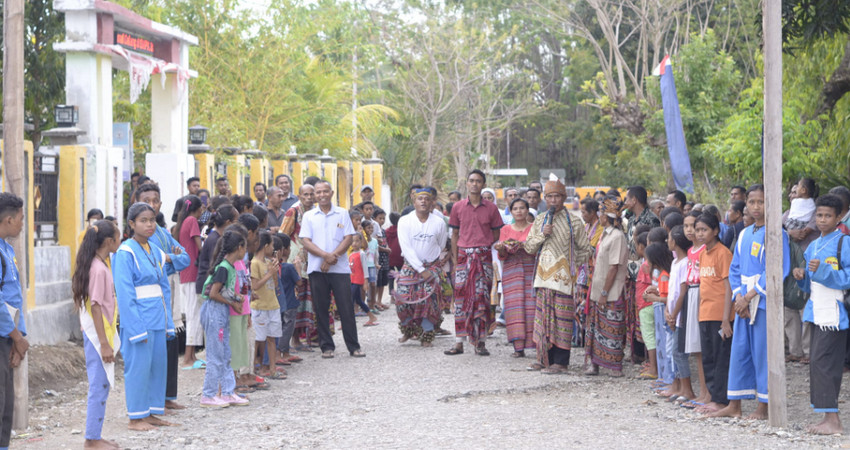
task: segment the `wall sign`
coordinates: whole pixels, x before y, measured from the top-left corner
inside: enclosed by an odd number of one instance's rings
[[[114,34],[114,40],[115,44],[126,49],[149,55],[153,55],[154,51],[154,42],[148,39],[123,31],[118,31],[116,30]]]

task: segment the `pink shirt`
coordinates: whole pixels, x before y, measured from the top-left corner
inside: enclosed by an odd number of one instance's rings
[[[96,304],[100,306],[107,321],[111,324],[113,318],[116,305],[115,293],[112,274],[110,269],[99,258],[95,257],[91,264],[89,275],[89,281],[88,288],[89,298],[92,305]]]
[[[197,258],[200,250],[195,242],[194,237],[200,236],[200,231],[197,219],[191,215],[185,218],[181,227],[178,241],[183,247],[190,258],[190,262],[189,266],[180,272],[180,283],[194,283],[198,276]]]
[[[449,228],[459,229],[458,248],[489,247],[494,241],[493,230],[499,230],[504,224],[501,214],[495,204],[482,199],[478,206],[473,206],[468,198],[459,201],[453,206],[449,221]]]

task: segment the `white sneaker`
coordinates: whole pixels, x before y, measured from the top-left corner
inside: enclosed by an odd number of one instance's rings
[[[230,403],[224,400],[217,396],[213,397],[206,397],[202,396],[199,404],[203,407],[215,408],[216,407],[222,408],[230,406]]]
[[[250,404],[250,402],[247,398],[243,398],[237,395],[232,394],[228,396],[222,396],[220,399],[229,405],[234,406],[246,406]]]

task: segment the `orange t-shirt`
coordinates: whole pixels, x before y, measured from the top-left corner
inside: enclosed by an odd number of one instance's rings
[[[732,253],[718,241],[711,250],[706,250],[701,253],[699,261],[700,272],[700,296],[699,321],[722,321],[724,304],[726,300],[726,283],[728,282],[729,270],[733,257]]]

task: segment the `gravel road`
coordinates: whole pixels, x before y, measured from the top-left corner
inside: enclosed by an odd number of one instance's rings
[[[322,360],[318,353],[300,353],[304,361],[289,368],[289,379],[271,382],[272,390],[250,394],[250,407],[209,410],[198,407],[203,370],[180,371],[180,402],[190,407],[169,418],[182,426],[143,433],[126,431],[123,380],[110,395],[103,436],[129,448],[308,448],[521,448],[599,446],[614,448],[718,448],[744,445],[749,448],[850,448],[850,439],[838,436],[818,437],[805,434],[802,427],[818,418],[808,406],[808,366],[788,365],[789,428],[780,430],[770,428],[765,423],[731,419],[701,419],[695,413],[659,401],[651,392],[646,381],[635,379],[636,367],[627,364],[625,379],[581,376],[582,349],[574,350],[570,374],[550,376],[524,370],[533,359],[513,359],[502,328],[489,339],[490,357],[475,356],[467,344],[467,353],[456,356],[442,355],[454,338],[437,338],[434,348],[421,348],[417,340],[398,345],[397,319],[392,309],[379,316],[380,326],[357,329],[367,358],[349,358],[338,331],[336,359]],[[12,447],[38,449],[81,448],[83,441],[86,383],[85,379],[59,392],[32,393],[30,429],[15,436]],[[745,414],[754,409],[754,402],[745,402]],[[845,387],[841,403],[849,398]],[[444,324],[453,326],[450,315]]]

